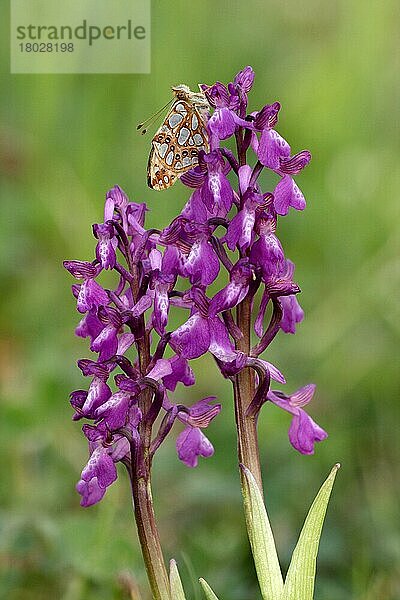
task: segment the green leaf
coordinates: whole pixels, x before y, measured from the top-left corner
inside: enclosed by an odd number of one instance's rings
[[[273,535],[267,513],[259,487],[252,474],[245,466],[241,465],[244,476],[243,491],[246,521],[247,528],[260,588],[262,596],[264,600],[277,600],[281,596],[283,588],[283,580]]]
[[[202,578],[200,578],[199,581],[202,587],[204,593],[207,600],[218,600],[218,598],[206,581]]]
[[[179,574],[176,562],[174,559],[171,559],[170,564],[170,572],[169,577],[170,583],[171,595],[174,600],[186,600],[181,580]]]
[[[281,600],[313,600],[317,555],[322,528],[329,500],[336,475],[340,465],[336,464],[323,484],[313,502],[305,521],[296,546],[292,556],[291,562],[288,570]]]

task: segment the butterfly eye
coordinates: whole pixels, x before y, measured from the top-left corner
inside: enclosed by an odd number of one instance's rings
[[[168,144],[171,142],[171,138],[168,136],[165,138],[165,142]]]
[[[188,150],[187,152],[186,150],[182,152],[182,157],[187,157],[188,155]]]

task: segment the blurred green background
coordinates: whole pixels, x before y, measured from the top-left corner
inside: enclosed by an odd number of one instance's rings
[[[67,394],[83,384],[74,361],[87,353],[85,341],[74,338],[73,330],[78,318],[70,291],[71,277],[60,267],[64,258],[92,259],[94,248],[90,224],[101,221],[105,191],[118,182],[135,201],[149,203],[148,225],[164,227],[181,208],[189,193],[180,183],[164,193],[153,192],[146,187],[146,165],[150,139],[136,134],[136,124],[168,101],[171,84],[228,81],[247,63],[257,71],[250,110],[279,99],[283,106],[278,129],[296,151],[309,147],[314,161],[297,179],[308,200],[307,210],[282,219],[278,230],[288,256],[295,261],[306,317],[295,336],[279,335],[267,357],[286,373],[289,390],[313,380],[319,387],[309,412],[330,434],[312,458],[298,455],[287,442],[288,416],[272,406],[265,407],[260,420],[261,451],[268,508],[283,562],[286,567],[306,511],[319,486],[335,461],[342,463],[326,521],[319,559],[316,600],[399,600],[400,558],[398,465],[400,461],[398,383],[399,307],[398,303],[399,247],[399,116],[398,1],[320,0],[185,2],[152,2],[152,70],[151,75],[8,75],[8,12],[2,1],[0,164],[2,213],[1,242],[1,372],[0,597],[10,600],[93,600],[129,598],[120,583],[121,573],[147,588],[132,516],[128,483],[124,470],[100,506],[82,509],[74,487],[88,452],[79,425],[72,423]],[[223,411],[208,431],[217,452],[193,471],[178,462],[172,438],[160,451],[154,466],[154,497],[166,556],[177,558],[191,599],[200,600],[196,579],[203,575],[224,600],[249,600],[259,597],[242,519],[230,383],[222,381],[212,363],[203,358],[195,364],[199,384],[193,389],[180,388],[174,398],[190,403],[212,392],[223,402]]]

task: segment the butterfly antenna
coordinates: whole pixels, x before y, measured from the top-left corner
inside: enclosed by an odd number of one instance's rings
[[[171,105],[174,99],[171,99],[162,107],[144,121],[138,124],[137,126],[137,130],[142,130],[141,133],[143,135],[147,132],[148,126],[158,117],[160,113],[166,109],[167,107]]]

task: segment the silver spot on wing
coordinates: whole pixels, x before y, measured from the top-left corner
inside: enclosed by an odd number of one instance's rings
[[[198,133],[195,133],[193,137],[194,141],[197,146],[201,146],[203,144],[203,140],[202,136]]]
[[[158,145],[158,152],[161,158],[165,158],[164,157],[167,151],[168,147],[169,146],[165,143]]]
[[[196,130],[198,127],[198,119],[195,113],[193,113],[192,118],[191,124],[192,130]]]
[[[181,114],[174,113],[172,114],[171,114],[168,120],[169,124],[172,130],[175,127],[182,121],[183,117]]]
[[[182,115],[186,115],[187,113],[187,111],[183,103],[179,102],[175,105],[175,111],[176,111],[182,114]]]
[[[188,128],[184,127],[182,127],[179,133],[178,140],[177,140],[180,145],[184,145],[186,142],[190,134],[190,132]]]

